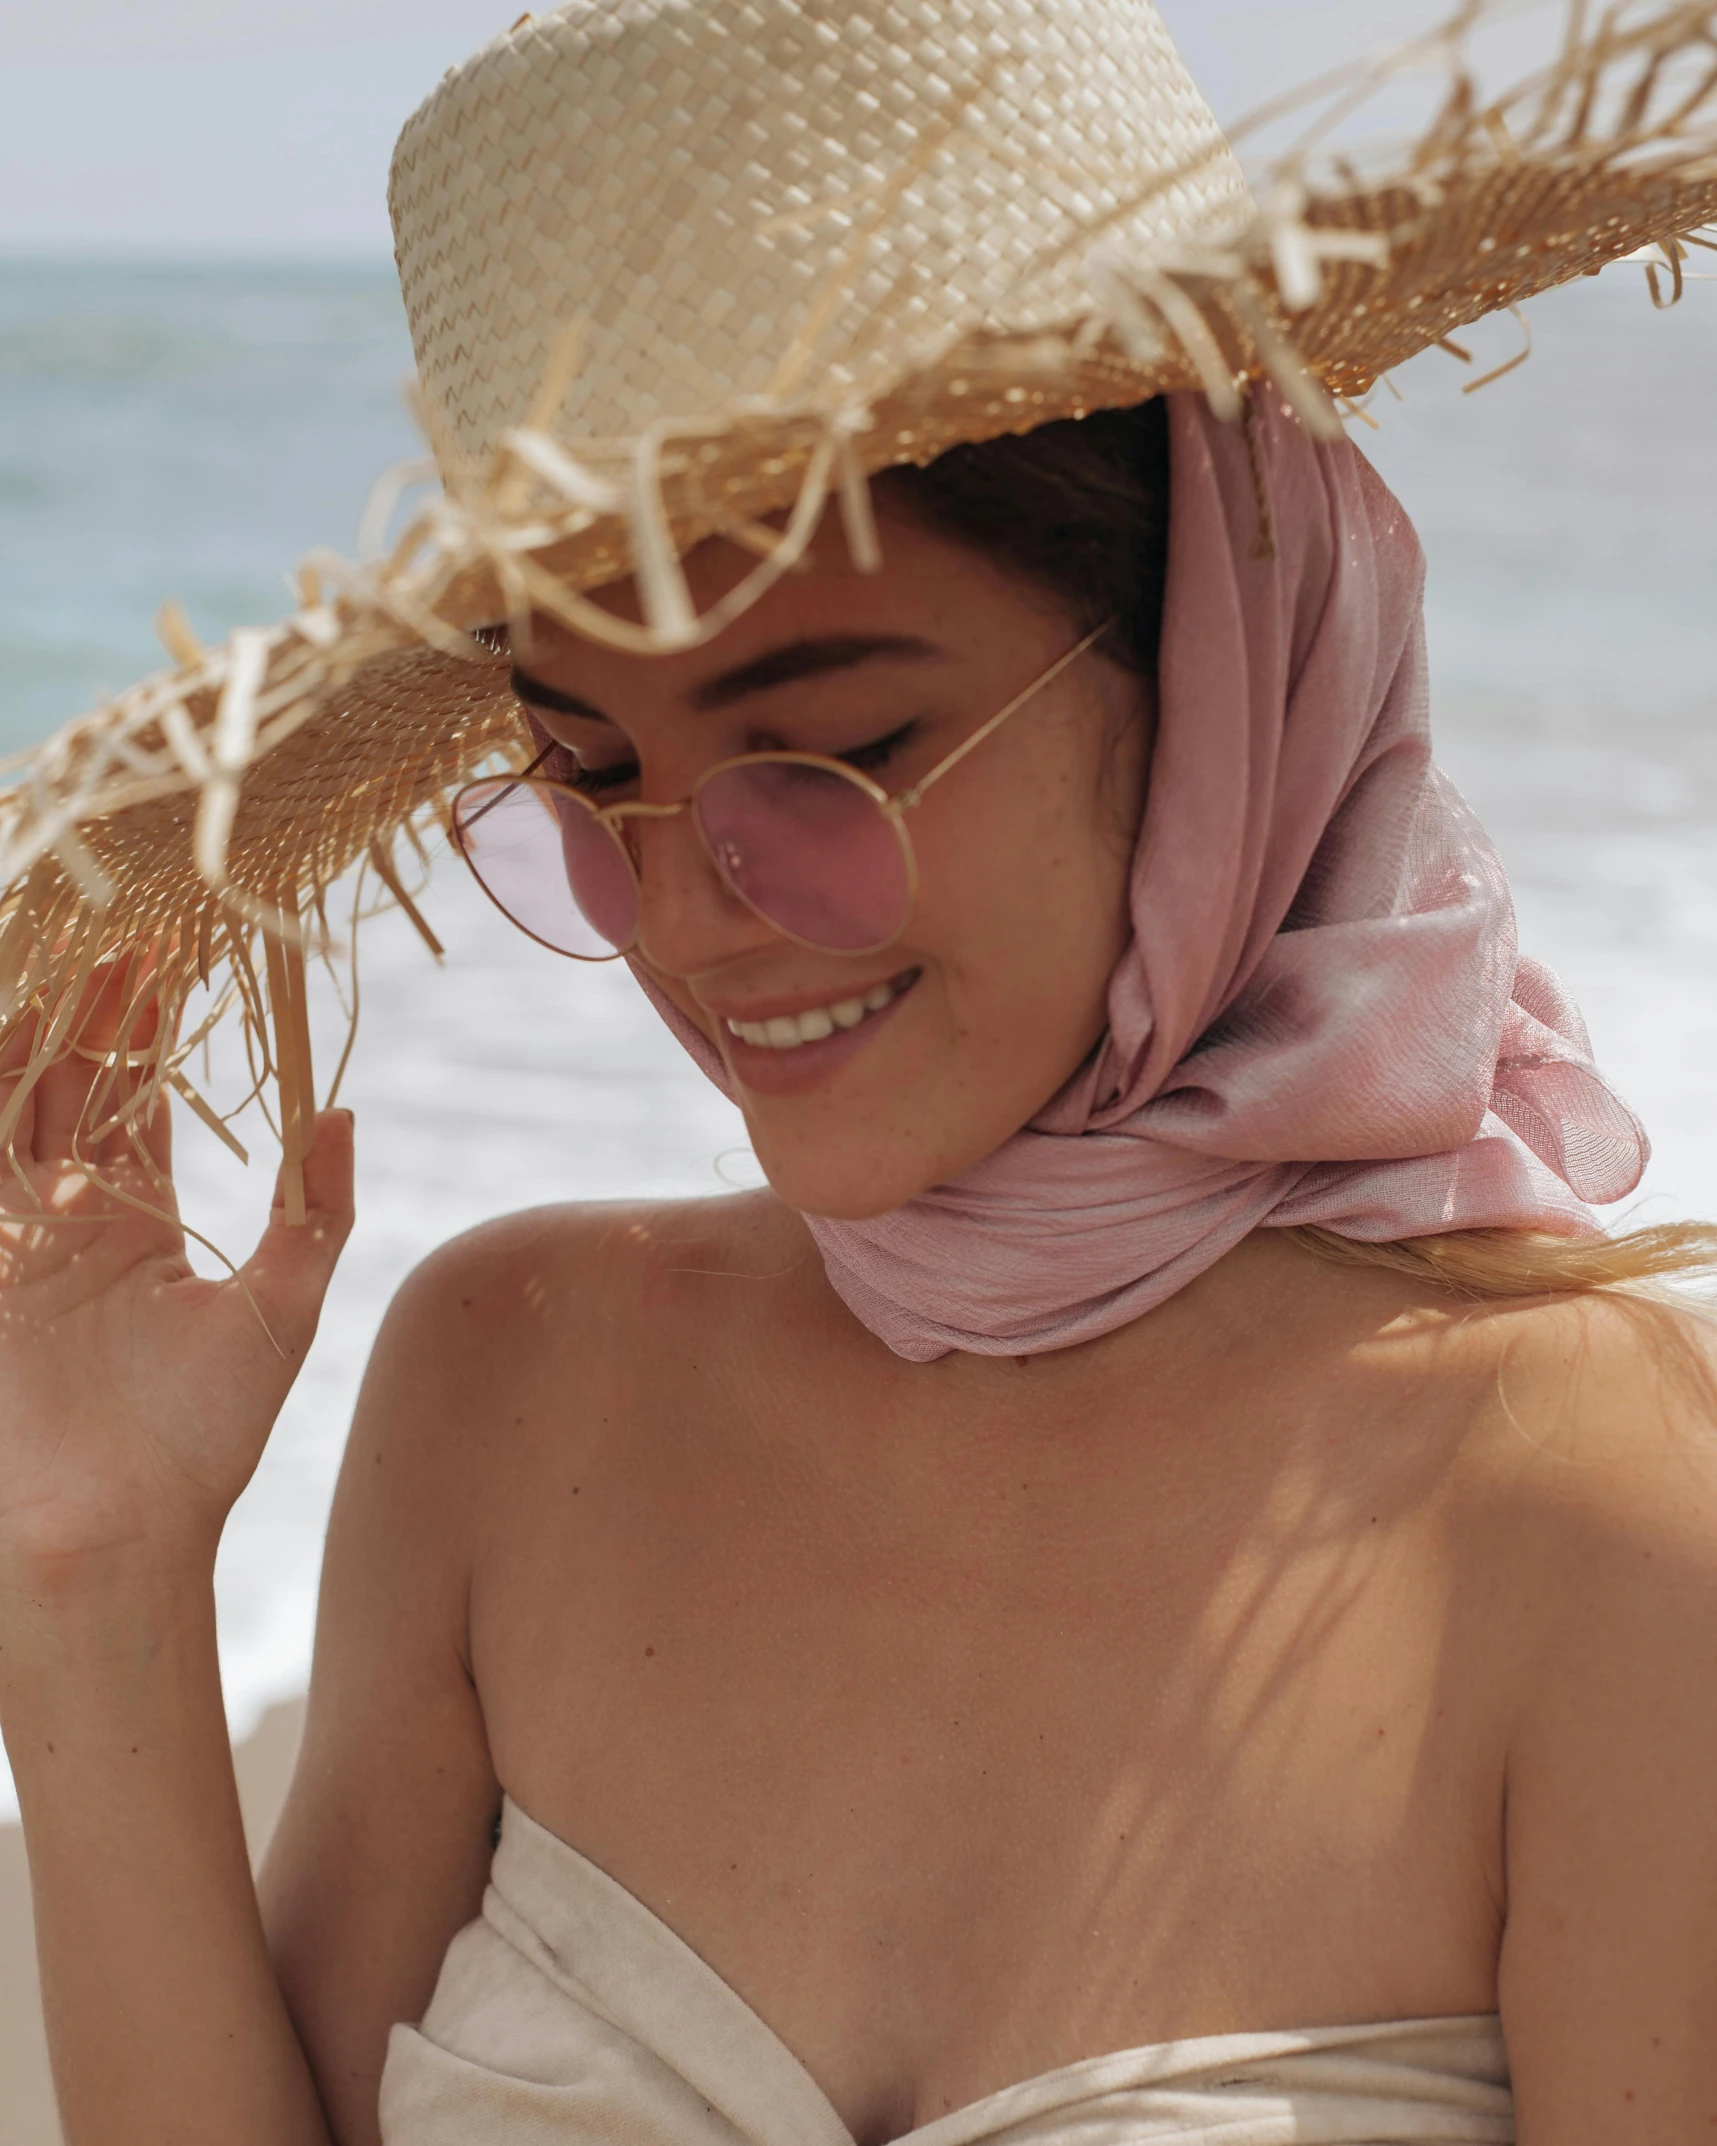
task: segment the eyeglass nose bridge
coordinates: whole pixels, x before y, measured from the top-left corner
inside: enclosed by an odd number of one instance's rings
[[[600,808],[596,816],[604,821],[619,822],[629,818],[667,818],[676,816],[691,804],[692,799],[686,798],[672,804],[656,804],[640,801],[628,801]]]
[[[653,803],[640,800],[620,802],[594,810],[593,817],[607,827],[624,852],[638,893],[640,927],[642,922],[643,879],[642,856],[628,832],[627,821],[662,821],[673,819],[697,805],[697,791],[674,803]],[[750,907],[733,884],[730,871],[714,849],[697,813],[692,809],[692,822],[699,850],[726,895]]]
[[[639,877],[640,860],[626,824],[630,820],[664,820],[678,816],[694,801],[689,797],[672,804],[656,804],[640,801],[627,801],[600,807],[588,807],[597,823],[606,827],[626,853],[635,877]]]

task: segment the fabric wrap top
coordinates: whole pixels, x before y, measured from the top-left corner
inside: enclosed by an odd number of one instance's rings
[[[481,1916],[454,1939],[423,2023],[394,2027],[380,2095],[384,2146],[855,2146],[844,2122],[807,2072],[744,2000],[637,1898],[509,1801]],[[1097,2057],[1015,2085],[917,2128],[895,2146],[1434,2146],[1511,2146],[1516,2132],[1499,2020],[1481,2016],[1202,2038]]]

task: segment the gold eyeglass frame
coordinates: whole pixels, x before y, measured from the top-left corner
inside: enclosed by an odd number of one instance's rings
[[[668,805],[629,800],[601,807],[570,783],[532,773],[549,751],[517,776],[489,776],[463,785],[452,798],[449,821],[455,844],[484,894],[518,931],[562,957],[598,966],[625,957],[639,946],[636,929],[631,943],[608,954],[580,954],[555,945],[530,929],[491,890],[465,844],[461,802],[478,792],[495,793],[473,817],[472,824],[518,788],[531,788],[565,794],[607,832],[631,872],[641,919],[644,888],[638,860],[624,830],[627,820],[664,820],[690,809],[699,843],[724,890],[731,894],[779,936],[810,951],[858,959],[868,958],[899,942],[910,925],[920,886],[918,863],[905,818],[940,781],[1106,635],[1118,621],[1110,619],[1086,635],[905,791],[892,795],[858,769],[830,756],[786,750],[757,752],[728,757],[706,768],[685,798]],[[731,880],[694,807],[706,786],[720,774],[753,765],[804,766],[837,776],[859,790],[879,811],[895,833],[906,869],[908,898],[904,918],[896,931],[873,945],[857,948],[831,948],[785,929]]]

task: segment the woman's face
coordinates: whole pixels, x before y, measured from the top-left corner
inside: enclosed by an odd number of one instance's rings
[[[1149,710],[1140,680],[1089,653],[1024,706],[906,815],[921,882],[906,934],[886,952],[859,957],[812,951],[783,938],[723,887],[687,815],[633,824],[642,867],[641,954],[662,989],[722,1054],[760,1163],[778,1194],[799,1211],[851,1220],[886,1212],[991,1153],[1039,1110],[1087,1057],[1106,1027],[1106,984],[1129,936],[1126,888],[1149,751]],[[595,802],[683,800],[712,762],[749,751],[792,748],[846,759],[892,794],[905,790],[1068,650],[1081,632],[1047,597],[879,500],[884,570],[858,573],[833,516],[818,537],[809,571],[791,575],[708,647],[667,656],[626,657],[540,620],[517,657],[521,695],[545,731],[574,754]],[[882,999],[859,1024],[783,1050],[739,1034],[781,1017]],[[756,563],[722,541],[692,553],[686,571],[700,609],[720,598]],[[621,616],[639,616],[628,584],[598,599]]]

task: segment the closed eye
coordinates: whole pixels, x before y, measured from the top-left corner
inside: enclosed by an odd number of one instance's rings
[[[589,766],[580,761],[571,752],[561,747],[545,766],[545,770],[570,787],[586,795],[602,795],[635,783],[639,776],[639,768],[634,760],[606,766]]]
[[[586,763],[569,746],[554,743],[542,762],[541,773],[586,795],[602,796],[636,783],[640,775],[637,761],[630,759],[600,766]],[[867,774],[887,766],[892,759],[917,736],[922,726],[916,717],[885,735],[830,757]]]
[[[887,765],[892,758],[918,735],[921,725],[918,719],[913,719],[882,737],[834,756],[843,763],[862,772],[872,772]]]
[[[636,781],[639,771],[635,760],[626,760],[606,765],[588,765],[573,747],[553,737],[542,723],[527,717],[528,727],[540,751],[535,769],[542,777],[559,782],[584,794],[599,795]]]

